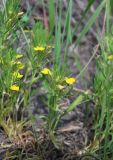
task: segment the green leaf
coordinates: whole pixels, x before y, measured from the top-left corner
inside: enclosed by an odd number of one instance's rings
[[[102,1],[100,5],[99,5],[95,11],[95,12],[88,21],[80,34],[76,41],[75,47],[76,46],[80,43],[81,40],[91,27],[92,26],[99,15],[104,6],[105,2],[106,1]]]
[[[66,114],[71,111],[76,107],[77,107],[77,105],[81,104],[81,103],[83,100],[84,96],[83,95],[81,95],[79,96],[75,99],[75,101],[68,107],[69,108],[64,111],[64,114]]]
[[[113,0],[110,0],[111,11],[113,15]]]
[[[78,23],[76,25],[73,33],[78,32],[77,31],[78,29],[80,24],[85,17],[88,11],[89,11],[95,0],[89,0],[87,5],[81,16],[80,21],[78,21]],[[73,34],[73,35],[74,35],[75,34]]]
[[[49,22],[50,30],[52,33],[54,25],[54,21],[55,11],[54,0],[50,1],[48,1],[48,5],[49,17]]]

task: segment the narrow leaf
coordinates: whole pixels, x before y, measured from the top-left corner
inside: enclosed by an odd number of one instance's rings
[[[79,95],[81,96],[78,96],[75,100],[68,108],[68,109],[65,110],[64,114],[66,114],[71,111],[76,107],[78,106],[76,105],[78,105],[82,102],[84,97],[82,96],[84,95]]]
[[[84,28],[77,39],[76,42],[75,46],[77,46],[80,42],[84,35],[87,33],[91,26],[92,26],[99,15],[104,6],[105,2],[106,1],[102,1],[100,5],[99,5],[95,11],[95,12],[88,21]]]

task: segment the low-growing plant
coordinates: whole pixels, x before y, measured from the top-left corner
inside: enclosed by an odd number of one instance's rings
[[[68,9],[65,16],[64,26],[62,28],[62,9],[63,1],[58,1],[54,6],[54,0],[52,3],[48,0],[49,21],[45,27],[41,21],[35,22],[31,29],[25,30],[25,25],[26,16],[28,15],[20,11],[20,1],[14,0],[3,0],[3,9],[0,10],[0,72],[0,108],[1,112],[0,117],[0,124],[8,136],[11,141],[18,135],[18,132],[22,132],[24,127],[24,122],[28,121],[31,117],[29,115],[28,119],[24,117],[24,112],[26,108],[30,103],[31,98],[39,92],[40,92],[40,87],[43,87],[45,91],[47,111],[48,109],[47,115],[37,115],[38,118],[42,118],[45,123],[45,127],[48,133],[49,137],[56,146],[57,148],[55,137],[55,132],[57,128],[62,117],[70,112],[78,105],[83,102],[85,92],[87,94],[87,92],[78,90],[76,88],[76,92],[73,93],[73,85],[78,79],[75,77],[73,77],[68,68],[67,62],[68,52],[68,47],[72,42],[73,33],[71,29],[71,21],[73,1],[71,0],[68,1]],[[101,51],[102,53],[97,62],[97,72],[95,77],[94,88],[94,98],[97,109],[96,111],[98,116],[96,117],[99,124],[96,128],[97,135],[95,135],[97,142],[99,138],[99,140],[106,145],[104,145],[104,152],[111,151],[111,147],[112,143],[108,143],[111,134],[112,128],[112,121],[108,118],[111,116],[112,118],[112,110],[111,106],[112,102],[112,58],[113,60],[112,51],[112,45],[113,41],[111,36],[107,35],[101,45]],[[106,3],[107,1],[103,0],[97,8],[95,13],[90,18],[80,34],[77,38],[76,42],[75,47],[79,44],[82,37],[87,33],[89,29],[95,21],[101,11]],[[69,96],[74,96],[72,104],[71,104],[64,109],[62,109],[60,105],[61,101],[65,98],[69,98]],[[94,0],[89,0],[81,18],[82,21],[83,19],[93,3],[94,3]],[[91,60],[88,63],[79,74],[79,77],[84,72]],[[31,88],[35,82],[39,84],[37,88]],[[75,28],[75,32],[79,27],[79,22]],[[44,21],[48,21],[46,15]],[[109,22],[105,25],[109,28]],[[56,35],[53,38],[53,33]],[[101,113],[100,115],[101,108],[103,108]],[[22,46],[20,48],[20,41]],[[102,131],[104,135],[101,134]],[[29,20],[29,17],[26,19]],[[45,5],[43,1],[43,5]],[[109,31],[107,28],[107,32]],[[99,142],[98,145],[99,148]]]
[[[69,92],[72,90],[72,86],[75,81],[76,81],[75,78],[71,77],[63,77],[65,76],[60,73],[62,72],[58,73],[55,69],[44,68],[41,72],[42,76],[41,79],[43,82],[44,86],[47,91],[47,99],[48,113],[45,119],[47,123],[47,127],[50,137],[54,135],[55,130],[58,124],[62,117],[63,116],[74,109],[77,105],[81,103],[83,99],[83,97],[82,95],[78,96],[74,102],[69,106],[66,106],[66,109],[63,110],[60,106],[61,101],[64,97],[68,97],[69,96]]]
[[[0,18],[2,19],[2,23],[0,26],[0,31],[1,35],[0,40],[0,78],[1,76],[0,83],[0,98],[1,96],[0,103],[1,112],[0,119],[0,124],[3,128],[7,135],[11,138],[15,136],[12,130],[16,130],[15,133],[19,132],[18,131],[18,119],[21,123],[21,131],[23,128],[25,119],[23,113],[26,107],[30,102],[30,98],[36,93],[38,88],[36,90],[32,89],[32,85],[38,81],[43,83],[44,88],[47,90],[47,99],[48,113],[44,118],[49,135],[51,139],[54,137],[54,133],[57,126],[62,116],[63,116],[75,108],[83,99],[82,95],[78,96],[74,102],[63,111],[59,108],[59,104],[64,97],[68,96],[68,93],[71,91],[73,83],[75,83],[76,79],[72,77],[67,77],[67,73],[64,74],[64,68],[61,64],[60,55],[60,50],[59,45],[60,41],[59,37],[61,33],[59,26],[57,26],[59,29],[55,31],[59,33],[57,38],[56,34],[56,40],[55,45],[51,44],[52,40],[51,32],[44,28],[43,24],[40,22],[35,23],[32,30],[31,30],[26,33],[24,30],[23,17],[24,19],[24,13],[19,11],[19,3],[15,0],[13,0],[4,2],[4,9],[0,11]],[[22,36],[26,43],[26,52],[18,52],[16,48],[14,47],[17,42],[17,39],[21,38]],[[17,4],[17,11],[15,11],[15,7]],[[50,68],[47,67],[48,64],[50,64]],[[8,130],[8,125],[11,127]],[[15,125],[13,124],[15,120]],[[55,52],[55,55],[52,54]],[[21,110],[21,113],[18,112]],[[51,61],[53,64],[52,66]]]

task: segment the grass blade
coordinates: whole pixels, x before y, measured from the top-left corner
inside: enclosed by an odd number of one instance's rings
[[[55,14],[54,16],[55,11],[54,0],[50,1],[48,1],[48,5],[49,17],[49,27],[51,33],[53,31],[54,23],[54,18]]]
[[[82,102],[84,97],[82,96],[84,95],[79,95],[81,96],[78,96],[75,100],[68,108],[69,109],[66,109],[64,114],[66,114],[73,110],[76,106],[77,108],[77,105],[81,104],[81,102]]]
[[[92,26],[99,15],[104,6],[105,2],[106,1],[102,1],[100,5],[99,5],[95,11],[95,12],[88,21],[86,25],[83,29],[76,41],[75,47],[76,46],[80,43],[81,40],[91,27]]]

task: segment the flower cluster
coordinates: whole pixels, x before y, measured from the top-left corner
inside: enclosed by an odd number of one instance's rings
[[[71,85],[76,82],[76,79],[72,77],[65,77],[64,80],[65,83],[69,85]],[[41,71],[41,74],[46,75],[50,75],[51,76],[52,75],[52,71],[49,70],[51,69],[45,68]]]
[[[19,60],[24,56],[21,54],[17,54],[14,60],[12,60],[12,66],[15,66],[16,70],[16,71],[13,72],[12,77],[14,82],[13,83],[10,87],[10,90],[14,91],[18,91],[17,92],[20,90],[20,86],[19,88],[18,83],[17,85],[15,81],[24,77],[22,76],[24,75],[20,74],[20,69],[21,71],[24,67],[24,64]]]

